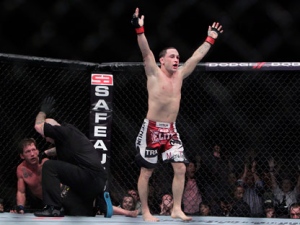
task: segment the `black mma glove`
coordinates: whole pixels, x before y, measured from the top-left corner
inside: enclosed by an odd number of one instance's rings
[[[140,26],[138,20],[139,22],[139,18],[134,14],[131,20],[131,23],[135,29],[135,30],[137,34],[141,34],[144,33],[144,26]]]
[[[215,42],[215,39],[213,37],[209,36],[208,35],[205,41],[211,44],[212,46]],[[221,32],[217,29],[213,27],[212,29],[211,27],[211,31],[213,31],[217,33],[218,35],[219,36]]]
[[[217,33],[219,35],[222,33],[217,29],[213,27],[212,29],[211,27],[211,31],[213,31]]]
[[[43,159],[48,157],[46,153],[43,151],[44,152],[40,152],[39,155],[39,163],[41,163]]]
[[[54,112],[54,110],[53,106],[55,103],[55,101],[53,97],[46,97],[43,101],[41,105],[40,111],[44,112],[47,116],[48,118],[50,114]]]
[[[206,37],[205,42],[206,42],[212,45],[215,43],[215,38],[211,37],[208,33],[207,39]],[[210,31],[210,32],[214,32],[217,33],[217,37],[218,36],[224,31],[221,31],[218,29],[214,27],[212,27]],[[218,26],[218,23],[217,24]]]

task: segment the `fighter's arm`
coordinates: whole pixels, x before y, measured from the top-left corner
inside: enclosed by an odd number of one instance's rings
[[[217,22],[214,22],[208,29],[208,35],[206,39],[203,44],[199,46],[193,54],[183,65],[180,69],[183,76],[183,78],[185,78],[191,74],[197,65],[203,58],[208,52],[220,33],[223,33],[222,26],[222,25]]]
[[[144,15],[142,15],[139,19],[139,8],[136,8],[136,9],[131,22],[135,29],[137,34],[137,39],[140,50],[142,54],[145,69],[146,73],[147,76],[155,74],[159,68],[157,65],[154,55],[151,49],[150,48],[144,32]]]
[[[35,128],[36,131],[44,137],[44,127],[45,121],[47,117],[53,110],[53,106],[55,102],[55,100],[51,97],[46,97],[43,101],[41,106],[40,111],[36,117],[35,124],[34,128]]]
[[[52,157],[57,155],[56,150],[56,148],[54,147],[52,148],[51,148],[39,153],[39,163],[42,164],[47,160],[48,160],[48,157]]]
[[[35,126],[34,127],[37,132],[44,137],[44,126],[46,118],[46,114],[44,112],[40,111],[36,117],[35,124]]]
[[[43,152],[46,154],[46,155],[51,157],[52,156],[56,156],[57,155],[56,150],[56,148],[54,147],[49,149],[48,149]]]
[[[113,214],[116,215],[124,215],[130,217],[137,217],[138,213],[138,210],[127,210],[120,207],[114,206],[113,207]]]
[[[24,212],[24,208],[26,201],[26,186],[24,181],[23,178],[21,169],[18,166],[17,173],[17,192],[16,197],[17,209],[17,213],[19,213],[23,214]]]

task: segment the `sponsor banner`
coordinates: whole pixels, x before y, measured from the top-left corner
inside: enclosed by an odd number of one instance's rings
[[[283,71],[290,70],[300,70],[300,62],[208,62],[204,64],[206,72],[207,71],[256,71],[260,70],[265,71],[271,71],[275,70],[279,71],[279,70]]]
[[[103,164],[105,168],[109,170],[110,163],[111,139],[112,113],[112,102],[113,80],[113,75],[108,73],[103,73],[93,72],[91,75],[91,93],[90,124],[90,139],[96,149],[102,157],[101,164]]]

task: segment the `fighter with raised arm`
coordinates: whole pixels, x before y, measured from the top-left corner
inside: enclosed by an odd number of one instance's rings
[[[217,38],[219,34],[223,32],[222,27],[218,22],[214,22],[208,29],[208,36],[204,42],[182,66],[179,66],[179,52],[173,47],[164,48],[159,55],[160,66],[157,65],[154,55],[150,48],[144,32],[144,16],[139,16],[139,8],[136,9],[131,22],[136,31],[138,44],[143,58],[145,71],[147,79],[148,101],[148,112],[136,140],[136,146],[137,150],[136,161],[141,168],[138,183],[138,189],[142,206],[142,213],[144,221],[159,221],[159,219],[153,216],[149,210],[148,201],[148,188],[149,180],[157,164],[158,158],[158,154],[162,154],[162,160],[171,163],[174,171],[174,176],[172,185],[172,189],[174,201],[173,209],[171,215],[172,218],[179,218],[186,222],[193,219],[185,215],[181,208],[181,203],[184,185],[187,160],[184,154],[184,149],[176,128],[176,121],[179,110],[181,97],[181,91],[183,80],[191,74],[199,62],[207,53]]]

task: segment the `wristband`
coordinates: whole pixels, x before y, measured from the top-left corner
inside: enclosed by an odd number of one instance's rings
[[[207,36],[205,40],[205,42],[206,42],[212,45],[215,43],[215,39],[210,36]]]
[[[137,34],[141,34],[144,33],[144,26],[140,26],[142,27],[135,28],[135,30]]]
[[[215,39],[209,36],[207,36],[206,40],[205,38],[205,42],[206,42],[212,45],[215,43]]]

